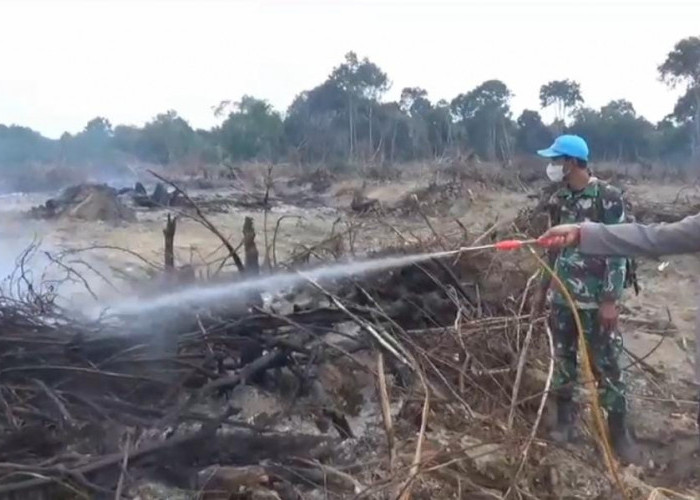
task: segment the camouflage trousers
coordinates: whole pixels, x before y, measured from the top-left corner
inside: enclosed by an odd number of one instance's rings
[[[580,316],[585,337],[588,343],[599,392],[600,403],[608,412],[621,413],[626,411],[626,389],[619,363],[619,358],[622,352],[622,338],[617,330],[609,331],[601,331],[597,310],[578,310]],[[568,307],[554,305],[550,319],[555,345],[556,364],[553,385],[557,397],[565,401],[573,399],[574,389],[577,378],[577,364],[578,344],[577,331],[573,315]]]

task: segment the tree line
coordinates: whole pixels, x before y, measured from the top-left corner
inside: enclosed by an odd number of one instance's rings
[[[631,102],[620,97],[597,109],[587,107],[580,83],[566,79],[542,84],[539,96],[541,109],[553,108],[554,122],[545,124],[539,111],[527,109],[514,118],[510,104],[513,93],[501,80],[489,80],[449,100],[433,101],[422,87],[404,87],[397,102],[382,99],[390,87],[389,77],[376,63],[350,52],[320,85],[299,93],[284,114],[276,110],[265,100],[245,95],[237,102],[223,101],[213,111],[223,121],[211,130],[194,129],[173,110],[158,115],[141,127],[122,125],[114,126],[103,116],[92,119],[79,134],[66,134],[54,141],[27,127],[0,125],[0,166],[36,164],[110,166],[131,158],[162,165],[231,163],[252,160],[340,164],[359,162],[390,163],[438,158],[462,154],[475,154],[483,160],[508,163],[516,154],[529,154],[547,145],[557,133],[568,132],[584,136],[590,144],[594,160],[633,162],[661,162],[683,166],[700,159],[700,36],[680,40],[658,67],[659,77],[670,86],[685,89],[671,112],[656,124],[637,114]]]

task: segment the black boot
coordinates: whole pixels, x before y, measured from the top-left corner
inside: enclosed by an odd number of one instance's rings
[[[558,443],[567,443],[573,441],[573,424],[574,408],[573,401],[558,399],[557,402],[557,422],[556,426],[550,434],[552,440]]]
[[[608,423],[610,440],[613,450],[620,461],[628,464],[635,463],[640,463],[640,451],[634,442],[629,432],[626,420],[626,414],[623,412],[609,413],[608,418]]]

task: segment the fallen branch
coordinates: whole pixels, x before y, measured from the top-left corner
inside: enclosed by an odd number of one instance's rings
[[[197,220],[219,238],[231,256],[239,272],[244,274],[244,267],[242,262],[236,251],[228,240],[209,220],[204,214],[198,204],[193,201],[186,192],[173,182],[157,174],[151,170],[149,171],[152,175],[162,181],[174,188],[176,192],[180,193],[193,208],[198,216]]]

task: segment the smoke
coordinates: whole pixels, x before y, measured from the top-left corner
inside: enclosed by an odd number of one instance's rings
[[[70,166],[48,165],[28,165],[21,168],[5,168],[0,182],[0,195],[22,193],[53,193],[73,185],[88,183],[107,184],[118,189],[125,187],[133,187],[136,181],[149,177],[139,173],[134,169],[126,165],[100,164],[96,166]]]
[[[19,299],[27,293],[31,285],[40,291],[40,283],[44,281],[47,269],[50,265],[50,261],[45,254],[37,252],[38,238],[34,235],[26,234],[9,236],[5,234],[0,234],[0,287],[3,296]]]
[[[113,291],[105,280],[96,273],[105,276],[109,272],[104,263],[88,253],[77,256],[66,255],[64,249],[40,238],[47,229],[44,222],[27,220],[7,222],[0,221],[0,295],[21,300],[26,297],[31,287],[33,293],[41,295],[48,293],[53,296],[56,304],[77,315],[83,314],[101,300],[106,300]]]
[[[225,304],[243,300],[255,293],[268,292],[274,293],[310,280],[319,282],[397,268],[439,257],[453,254],[459,251],[449,251],[427,254],[417,254],[360,261],[353,261],[316,267],[299,273],[287,272],[254,278],[238,282],[190,287],[148,298],[128,299],[112,304],[112,313],[136,316],[177,312],[181,312],[183,308],[212,306]]]

